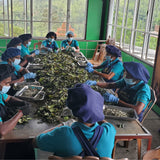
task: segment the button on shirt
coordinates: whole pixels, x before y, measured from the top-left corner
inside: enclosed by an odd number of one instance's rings
[[[44,133],[40,134],[36,139],[37,146],[42,150],[53,152],[55,155],[65,157],[69,156],[78,155],[82,152],[82,147],[79,141],[75,135],[71,127],[67,126],[63,126],[50,131],[52,132]],[[111,157],[112,151],[114,146],[114,142],[116,131],[113,125],[109,123],[104,123],[100,126],[104,127],[103,133],[96,147],[96,150],[100,157]],[[88,139],[92,138],[95,128],[100,124],[96,123],[93,125],[95,126],[89,127],[87,126],[82,123],[78,122],[76,122],[71,125],[75,126],[79,126],[86,137]]]
[[[75,47],[75,48],[79,47],[78,41],[76,40],[72,40],[72,41],[71,45],[68,44],[68,40],[66,39],[67,40],[63,40],[61,43],[61,47],[67,48],[65,47],[68,46]]]
[[[133,105],[137,105],[136,104],[138,101],[143,103],[145,104],[145,108],[144,106],[143,111],[144,111],[148,104],[151,98],[151,92],[148,84],[145,83],[143,87],[141,87],[136,93],[134,98],[133,96],[133,102],[132,100]],[[126,83],[125,82],[123,78],[122,80],[120,80],[116,82],[116,88],[120,88],[127,87]],[[145,82],[141,81],[135,85],[131,87],[132,89],[137,90],[138,87],[143,83]],[[127,94],[131,94],[133,93],[129,93]],[[129,89],[129,86],[128,87]]]

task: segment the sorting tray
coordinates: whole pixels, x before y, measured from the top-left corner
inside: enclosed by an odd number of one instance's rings
[[[26,68],[26,69],[30,71],[41,70],[43,69],[43,65],[41,64],[39,64],[29,63]]]
[[[82,52],[71,52],[72,56],[76,57],[79,56],[84,56]]]
[[[41,84],[39,82],[35,80],[34,82],[25,82],[27,81],[16,83],[14,85],[14,89],[19,90],[21,90],[24,86],[31,85],[35,85],[39,86]]]
[[[24,86],[21,90],[16,92],[15,96],[23,99],[32,100],[37,100],[39,99],[38,98],[36,98],[41,92],[44,88],[43,86],[29,85],[28,86]],[[44,98],[42,97],[40,98],[39,98],[40,99]]]
[[[106,119],[108,118],[119,119],[123,120],[127,120],[131,121],[137,119],[138,117],[138,116],[135,110],[131,108],[120,107],[118,106],[109,105],[105,105],[103,106],[104,112],[104,114]]]
[[[35,101],[40,101],[44,100],[45,94],[45,92],[44,91],[40,91],[34,98]]]

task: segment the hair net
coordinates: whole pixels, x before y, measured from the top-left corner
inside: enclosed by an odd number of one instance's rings
[[[112,45],[107,45],[106,48],[107,53],[108,53],[117,57],[121,57],[121,51],[119,49]]]
[[[14,38],[10,40],[11,41],[7,44],[7,48],[14,47],[20,43],[22,43],[22,40],[20,38],[16,37],[14,37]]]
[[[16,69],[12,66],[8,64],[0,64],[0,82],[7,78],[11,76],[11,75],[14,71]]]
[[[17,48],[11,47],[6,50],[5,51],[2,55],[2,60],[5,61],[6,61],[10,58],[17,57],[15,56],[21,55],[21,51]]]
[[[70,33],[73,37],[74,35],[75,34],[71,31],[68,31],[66,34],[67,38]]]
[[[28,39],[32,39],[32,35],[30,34],[23,34],[18,37],[22,40],[22,44],[24,41],[30,40]]]
[[[68,90],[67,106],[72,110],[73,115],[77,117],[83,121],[84,122],[90,123],[94,123],[100,121],[104,119],[103,108],[104,100],[100,93],[94,90],[89,86],[85,84],[76,84],[74,87]]]
[[[146,83],[148,83],[148,81],[150,78],[149,72],[148,71],[141,63],[131,62],[124,62],[123,65],[126,71],[133,77],[138,80],[142,80]]]

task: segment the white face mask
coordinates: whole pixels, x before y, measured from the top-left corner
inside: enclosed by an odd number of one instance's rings
[[[31,42],[28,42],[27,46],[28,48],[31,44]]]
[[[54,42],[54,39],[52,39],[52,42]]]
[[[68,37],[68,40],[69,42],[73,40],[73,38]]]
[[[4,86],[3,85],[2,90],[1,92],[6,93],[8,92],[11,87],[12,86]]]
[[[16,58],[13,63],[14,65],[18,65],[20,63],[21,59],[18,59]]]
[[[126,84],[131,85],[133,85],[137,82],[132,80],[134,79],[129,79],[125,77],[124,78],[124,82],[125,80]]]
[[[111,56],[106,56],[106,60],[109,61],[111,60]]]
[[[21,50],[21,46],[17,46],[17,49]]]

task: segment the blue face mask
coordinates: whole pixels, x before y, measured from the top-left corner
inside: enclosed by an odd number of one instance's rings
[[[8,92],[11,86],[4,86],[3,85],[2,90],[1,92],[6,93]]]
[[[29,43],[25,46],[29,47],[31,44],[31,42],[27,42]]]
[[[124,78],[124,82],[125,80],[126,84],[131,85],[133,85],[137,82],[132,80],[134,79],[129,79],[125,77]]]
[[[68,37],[68,40],[69,42],[73,40],[73,38]]]
[[[20,63],[21,59],[17,59],[17,57],[12,64],[17,65]]]

